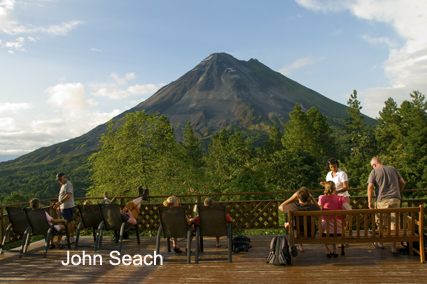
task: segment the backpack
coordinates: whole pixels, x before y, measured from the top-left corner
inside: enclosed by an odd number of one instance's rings
[[[237,253],[241,251],[249,252],[248,251],[248,249],[253,247],[252,246],[250,243],[251,242],[249,238],[245,236],[237,235],[239,236],[234,237],[233,240],[233,252]]]
[[[286,266],[290,264],[291,264],[291,257],[289,248],[289,244],[285,236],[276,236],[271,240],[270,247],[270,252],[267,258],[266,262],[270,264],[277,265],[282,265]]]

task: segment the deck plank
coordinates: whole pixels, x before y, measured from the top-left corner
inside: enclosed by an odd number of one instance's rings
[[[420,264],[418,255],[404,255],[394,256],[389,253],[390,247],[386,243],[386,249],[381,250],[367,244],[351,244],[346,250],[346,255],[335,258],[326,258],[324,245],[305,245],[305,252],[294,258],[294,266],[280,267],[266,264],[265,259],[268,254],[271,236],[266,236],[250,236],[253,247],[248,253],[233,254],[233,262],[228,264],[227,257],[226,239],[223,239],[221,248],[216,248],[214,238],[206,238],[204,242],[205,252],[200,254],[201,258],[199,264],[194,264],[194,255],[191,265],[187,265],[185,253],[179,254],[167,252],[166,242],[162,240],[161,251],[164,261],[163,265],[151,266],[120,265],[115,267],[109,263],[110,258],[109,253],[118,246],[109,242],[108,238],[104,238],[103,248],[108,248],[95,253],[91,241],[91,237],[82,237],[81,244],[88,247],[82,247],[77,251],[71,249],[69,254],[82,254],[83,249],[89,255],[99,254],[103,256],[103,265],[71,265],[65,266],[60,263],[66,259],[67,250],[49,250],[46,260],[42,258],[42,241],[31,244],[28,255],[19,260],[17,252],[7,252],[0,256],[0,282],[17,283],[42,283],[48,281],[59,281],[63,283],[199,283],[277,283],[281,282],[302,283],[396,283],[400,282],[411,283],[427,283],[427,264]],[[125,241],[121,253],[133,256],[137,254],[144,256],[148,253],[152,255],[155,248],[155,237],[142,237],[140,246],[136,242],[135,236],[130,239]],[[180,246],[185,248],[185,241],[181,241]]]

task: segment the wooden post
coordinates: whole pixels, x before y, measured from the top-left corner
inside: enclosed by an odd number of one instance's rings
[[[61,219],[59,218],[58,218],[56,210],[53,209],[53,205],[55,204],[55,201],[51,200],[49,202],[49,214],[55,219]]]

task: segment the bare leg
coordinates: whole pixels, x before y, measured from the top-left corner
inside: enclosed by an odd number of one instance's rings
[[[137,198],[132,201],[138,209],[140,209],[142,200],[142,197],[139,197]]]
[[[220,238],[218,235],[216,238],[216,247],[220,247],[221,246],[220,242]]]

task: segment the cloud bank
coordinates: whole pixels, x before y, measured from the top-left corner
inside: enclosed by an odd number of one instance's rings
[[[414,0],[410,1],[402,0],[395,0],[393,1],[382,0],[295,0],[299,5],[316,12],[327,13],[335,13],[348,11],[359,19],[386,24],[391,26],[395,31],[400,40],[403,39],[403,43],[399,47],[394,40],[386,37],[373,38],[363,34],[363,38],[368,42],[373,44],[384,43],[388,45],[389,51],[389,58],[383,63],[382,67],[391,85],[386,88],[376,88],[363,90],[359,93],[364,105],[364,111],[371,116],[378,116],[378,110],[384,106],[384,102],[391,96],[398,103],[410,99],[408,94],[414,90],[418,90],[424,93],[427,91],[427,52],[427,35],[425,31],[427,30],[427,1],[421,0]]]

